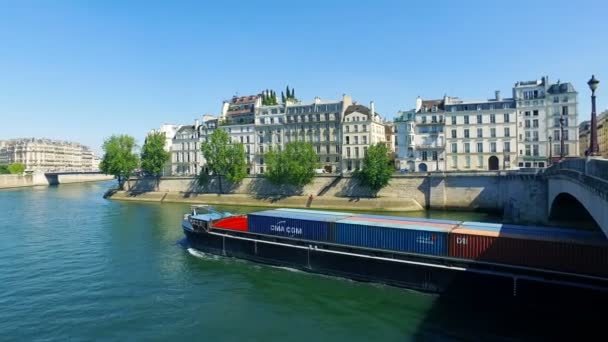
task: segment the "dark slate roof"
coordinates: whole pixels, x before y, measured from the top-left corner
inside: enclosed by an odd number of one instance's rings
[[[352,113],[357,112],[366,115],[369,119],[371,110],[367,107],[363,105],[355,104],[346,108],[344,115],[345,116]],[[377,112],[374,114],[379,115]]]
[[[576,92],[572,84],[568,82],[566,83],[561,83],[553,84],[548,88],[547,92],[550,94],[559,94],[563,93]]]
[[[423,100],[422,103],[421,110],[418,112],[422,112],[425,107],[429,113],[432,110],[433,106],[437,106],[437,110],[439,111],[443,111],[444,109],[444,103],[443,99],[438,99],[440,100]]]
[[[194,132],[195,129],[193,125],[187,125],[180,127],[180,128],[177,132],[177,134],[184,133],[189,133]]]

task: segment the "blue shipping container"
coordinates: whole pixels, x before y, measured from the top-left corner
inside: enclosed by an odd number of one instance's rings
[[[342,215],[333,215],[295,212],[275,210],[270,210],[261,212],[248,214],[248,231],[254,233],[287,237],[306,240],[327,242],[328,241],[333,241],[333,234],[329,234],[329,228],[330,224],[338,220],[348,216]]]
[[[449,220],[434,219],[418,218],[402,216],[379,215],[367,214],[357,214],[356,217],[366,218],[379,219],[402,220],[425,223],[425,222],[442,224],[457,225],[461,223],[461,221]]]
[[[340,244],[370,248],[428,255],[447,256],[448,238],[449,229],[444,229],[431,227],[407,225],[398,223],[370,222],[362,221],[354,219],[344,219],[336,222],[336,242]]]

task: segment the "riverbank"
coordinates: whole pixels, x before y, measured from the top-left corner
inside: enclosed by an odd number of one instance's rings
[[[32,174],[0,175],[0,189],[6,189],[27,187],[40,186],[45,186],[62,184],[81,183],[111,180],[115,177],[109,175],[99,174],[73,173],[75,174],[46,174],[37,172]]]
[[[261,207],[280,207],[337,210],[412,211],[420,211],[425,209],[418,202],[412,199],[383,197],[371,198],[327,197],[323,196],[317,197],[313,196],[311,201],[310,196],[292,196],[286,197],[274,196],[256,197],[244,194],[196,194],[180,192],[147,192],[139,193],[124,191],[112,191],[108,197],[115,200],[170,203],[182,203]]]

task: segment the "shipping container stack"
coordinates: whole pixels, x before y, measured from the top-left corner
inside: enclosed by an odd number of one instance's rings
[[[524,226],[475,222],[466,222],[381,215],[360,214],[298,209],[273,209],[249,214],[246,218],[231,218],[223,220],[219,225],[227,229],[235,229],[261,235],[281,237],[313,242],[326,242],[345,246],[429,256],[436,256],[467,261],[475,261],[598,276],[608,277],[608,242],[602,233],[550,227]]]

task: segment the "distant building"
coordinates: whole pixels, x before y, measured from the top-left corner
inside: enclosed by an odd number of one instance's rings
[[[188,176],[197,175],[200,171],[202,163],[199,136],[198,132],[199,126],[198,120],[196,120],[194,125],[184,125],[180,126],[172,140],[171,153],[171,175],[180,176]]]
[[[580,123],[579,128],[579,156],[584,157],[585,157],[588,149],[589,149],[590,135],[590,128],[591,124],[590,121],[584,121]]]
[[[599,154],[605,158],[608,158],[608,111],[605,111],[599,115],[597,120],[598,146],[599,150]]]
[[[95,157],[89,147],[73,142],[47,139],[25,138],[19,139],[7,140],[0,144],[0,162],[5,164],[20,163],[25,165],[26,171],[51,172],[90,172],[99,170],[99,162],[97,157]]]
[[[265,162],[264,157],[266,153],[274,149],[280,151],[284,148],[286,129],[285,131],[286,117],[286,104],[277,104],[279,105],[263,106],[257,108],[255,116],[255,124],[254,129],[255,133],[250,139],[248,135],[245,139],[246,149],[252,173],[259,174],[263,174],[265,170]]]
[[[367,152],[369,146],[378,143],[386,143],[386,133],[382,118],[375,110],[374,102],[371,102],[369,108],[362,105],[356,104],[348,106],[345,110],[342,125],[342,171],[346,172],[350,172],[361,169],[363,160]],[[317,148],[317,153],[320,153],[319,148]]]
[[[399,112],[395,122],[397,126],[398,165],[399,169],[414,172],[440,171],[445,170],[445,138],[444,131],[445,99],[429,100],[424,100],[419,97],[416,100],[416,106],[413,110]]]

